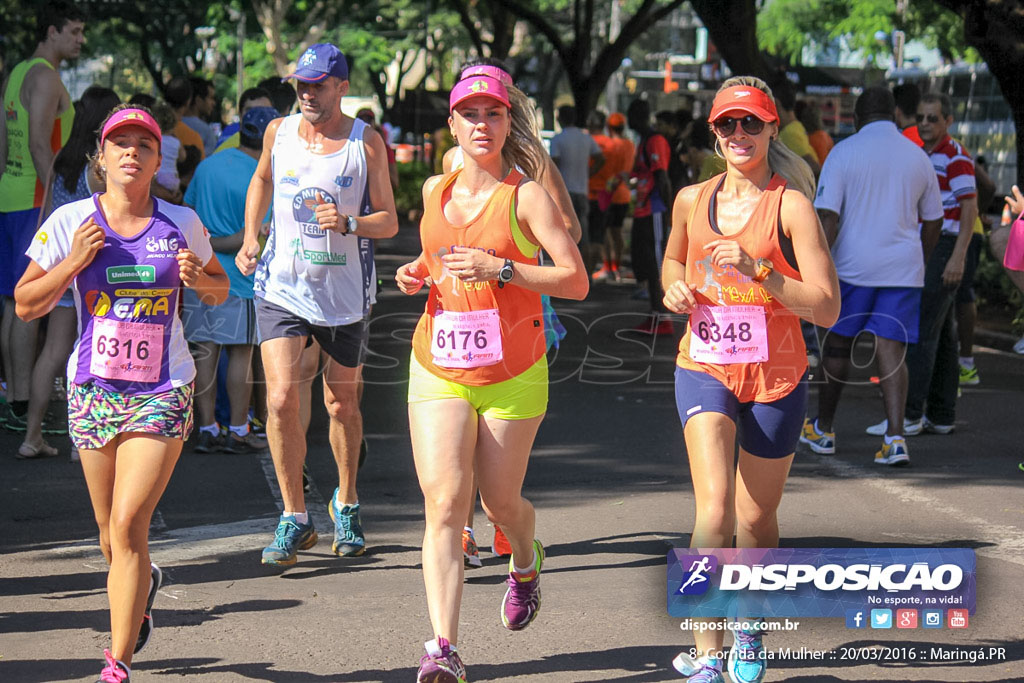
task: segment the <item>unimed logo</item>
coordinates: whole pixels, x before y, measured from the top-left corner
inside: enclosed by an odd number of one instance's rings
[[[155,267],[147,265],[127,265],[110,267],[106,269],[107,282],[110,284],[117,284],[131,282],[150,283],[154,283],[156,279]]]
[[[682,583],[678,591],[680,595],[697,595],[705,593],[711,584],[710,577],[717,570],[718,564],[717,558],[712,555],[692,555],[679,557],[679,563],[685,570]]]

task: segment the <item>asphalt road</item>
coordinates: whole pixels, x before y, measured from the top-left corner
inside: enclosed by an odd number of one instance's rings
[[[388,278],[416,245],[415,229],[403,228],[403,235],[380,251],[378,262],[385,288],[374,313],[363,413],[371,453],[358,483],[369,550],[363,558],[341,559],[330,554],[330,526],[324,502],[336,486],[321,408],[308,437],[315,490],[309,501],[322,540],[286,572],[271,572],[259,564],[259,552],[272,536],[278,511],[269,456],[198,455],[186,449],[154,519],[152,554],[168,578],[156,601],[154,638],[133,666],[134,681],[413,681],[423,642],[431,636],[419,567],[423,512],[411,458],[404,398],[410,333],[425,299],[402,297]],[[598,284],[586,302],[555,302],[570,335],[551,362],[551,405],[537,440],[524,491],[538,509],[538,534],[548,549],[541,615],[525,632],[510,633],[498,617],[506,569],[494,557],[467,575],[459,644],[472,681],[617,681],[637,683],[680,680],[670,666],[675,654],[693,643],[665,609],[666,552],[687,545],[693,518],[692,489],[673,396],[672,376],[675,339],[638,337],[622,332],[642,320],[630,286]],[[983,384],[963,392],[955,434],[911,439],[912,467],[895,471],[871,463],[878,443],[862,429],[882,418],[882,403],[864,368],[844,396],[837,422],[839,453],[830,458],[799,451],[780,511],[783,547],[967,547],[978,556],[978,608],[966,630],[852,631],[839,619],[800,619],[797,631],[770,635],[765,644],[774,654],[768,681],[1024,681],[1024,618],[1024,479],[1020,407],[1024,392],[1024,357],[983,347],[976,352]],[[19,436],[0,432],[0,682],[94,681],[108,637],[105,573],[81,471],[67,460],[68,441],[57,438],[63,457],[38,461],[15,460]],[[880,646],[907,646],[925,656],[884,660]],[[996,656],[979,662],[937,660],[935,654],[980,652]],[[476,524],[481,545],[489,546],[491,531],[481,513]],[[829,653],[822,661],[793,656],[799,648]]]

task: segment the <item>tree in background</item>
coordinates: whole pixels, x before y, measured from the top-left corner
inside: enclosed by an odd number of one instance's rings
[[[923,42],[927,47],[935,49],[948,61],[978,56],[969,49],[963,37],[963,23],[958,15],[934,2],[918,0],[908,4],[906,15],[899,18],[894,0],[820,0],[814,3],[803,0],[775,0],[764,7],[758,18],[757,38],[761,47],[771,54],[787,58],[794,62],[799,61],[803,48],[813,42],[819,49],[838,39],[843,39],[848,47],[875,58],[891,55],[891,45],[876,39],[876,33],[880,31],[890,35],[894,29],[904,30],[909,38]]]
[[[1024,186],[1024,101],[1024,37],[1024,2],[1017,0],[937,0],[937,3],[955,12],[963,21],[964,38],[968,44],[977,50],[998,82],[1003,95],[1012,110],[1017,133],[1016,141],[1018,185]]]

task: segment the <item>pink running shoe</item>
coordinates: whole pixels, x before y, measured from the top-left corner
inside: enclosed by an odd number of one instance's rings
[[[438,638],[424,643],[426,653],[421,659],[417,675],[417,683],[467,683],[465,668],[455,648],[444,638]]]
[[[539,576],[545,556],[543,547],[539,540],[534,540],[533,546],[535,555],[533,570],[527,574],[520,574],[514,571],[513,558],[510,558],[509,569],[508,587],[502,603],[502,622],[506,629],[517,631],[526,628],[535,618],[541,603],[541,595],[539,585]]]
[[[107,664],[103,669],[95,683],[130,683],[130,678],[128,670],[123,663],[114,659],[110,651],[105,649],[104,654]]]

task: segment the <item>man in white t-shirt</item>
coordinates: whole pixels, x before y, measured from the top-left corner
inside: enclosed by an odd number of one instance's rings
[[[840,396],[848,374],[854,337],[865,331],[875,335],[879,372],[888,422],[882,449],[874,456],[877,464],[904,465],[909,462],[902,427],[909,378],[904,359],[907,344],[916,342],[926,259],[938,240],[943,211],[938,182],[926,154],[900,133],[894,122],[894,100],[887,88],[867,88],[854,105],[858,133],[838,144],[829,155],[822,171],[815,201],[832,253],[841,285],[842,305],[839,321],[828,331],[822,351],[826,383],[820,388],[818,418],[806,422],[801,440],[817,453],[834,454],[835,440],[832,424]]]
[[[591,175],[600,171],[605,161],[604,156],[596,142],[588,133],[575,125],[576,113],[575,107],[566,105],[558,108],[558,121],[563,130],[550,140],[550,155],[558,168],[568,190],[574,210],[580,222],[582,231],[581,248],[583,258],[588,267],[588,273],[592,271],[593,264],[589,256],[590,246],[588,223],[589,206],[588,191],[588,182]]]

